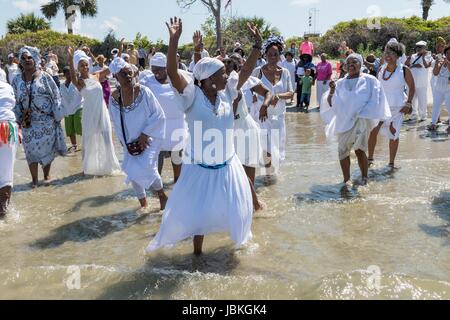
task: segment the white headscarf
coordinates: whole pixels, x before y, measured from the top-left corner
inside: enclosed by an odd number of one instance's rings
[[[354,53],[353,53],[349,55],[345,61],[345,64],[347,64],[350,59],[357,59],[360,63],[362,67],[364,65],[364,61],[363,57],[360,54]]]
[[[20,49],[19,56],[21,60],[24,53],[26,53],[30,55],[33,59],[35,63],[36,68],[40,68],[39,67],[41,63],[41,57],[39,49],[34,47],[33,47],[26,46]]]
[[[163,53],[159,52],[157,52],[151,59],[151,66],[166,68],[167,66],[167,58]]]
[[[123,59],[119,57],[118,57],[114,59],[109,66],[109,68],[112,74],[115,75],[119,73],[122,69],[126,67],[130,67],[131,68],[130,64],[128,63]]]
[[[222,61],[219,60],[214,58],[207,57],[200,60],[195,66],[193,72],[195,78],[199,81],[201,81],[209,78],[216,73],[216,72],[225,67],[225,66]]]
[[[76,50],[74,54],[73,61],[75,70],[78,70],[79,64],[82,61],[86,61],[89,65],[90,60],[86,53],[85,52],[81,50]]]

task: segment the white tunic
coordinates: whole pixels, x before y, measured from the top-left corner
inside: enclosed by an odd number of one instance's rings
[[[371,130],[381,121],[385,121],[391,117],[388,103],[383,89],[379,81],[374,77],[370,75],[362,73],[360,77],[356,80],[354,87],[350,85],[352,81],[346,78],[341,79],[337,81],[335,94],[332,99],[332,108],[328,102],[329,91],[324,94],[321,106],[321,116],[324,122],[327,124],[326,131],[327,138],[330,140],[338,134],[349,132],[355,125],[358,118],[371,120]]]
[[[7,186],[13,186],[13,176],[15,157],[18,141],[18,127],[15,122],[16,118],[13,110],[16,102],[13,88],[5,82],[0,82],[0,121],[4,126],[9,125],[14,127],[16,137],[13,139],[6,139],[9,140],[5,145],[0,138],[0,188]]]
[[[141,86],[139,95],[131,106],[124,106],[122,113],[125,132],[127,140],[125,141],[122,130],[121,119],[121,113],[119,104],[111,95],[109,105],[109,110],[116,134],[123,146],[124,159],[122,165],[122,169],[126,173],[127,177],[126,183],[134,182],[145,189],[149,189],[156,180],[160,178],[158,171],[158,159],[161,146],[164,140],[165,124],[165,119],[164,112],[159,103],[151,91],[146,86]],[[125,144],[133,142],[139,138],[142,132],[150,137],[150,146],[141,155],[135,156],[130,155]]]
[[[60,89],[62,105],[64,109],[66,117],[74,114],[80,109],[82,109],[83,99],[82,95],[80,93],[77,89],[71,82],[68,88],[65,83],[61,83]]]
[[[218,232],[228,232],[236,247],[240,247],[252,238],[251,228],[253,211],[252,196],[249,182],[239,158],[234,155],[233,136],[234,117],[231,103],[237,96],[237,91],[229,88],[218,93],[217,112],[215,112],[200,88],[196,87],[192,77],[185,72],[179,71],[189,83],[182,94],[175,92],[180,100],[179,105],[185,113],[191,134],[190,147],[185,149],[191,154],[185,161],[181,175],[170,197],[164,214],[160,231],[147,248],[149,252],[164,247],[172,246],[179,242],[197,235],[205,235]],[[222,153],[221,157],[210,157],[213,148],[218,153]],[[203,125],[203,131],[194,125]],[[209,143],[202,143],[203,137]],[[215,165],[221,166],[206,168]],[[227,146],[231,148],[226,152]]]
[[[153,75],[147,76],[141,80],[141,84],[149,88],[155,96],[163,110],[166,118],[165,137],[160,151],[180,151],[184,149],[186,140],[188,136],[187,124],[185,120],[185,115],[176,104],[180,101],[175,96],[174,92],[170,83],[162,84],[156,80],[155,76]]]
[[[429,68],[425,68],[424,63],[424,59],[416,54],[414,54],[411,58],[411,65],[418,64],[422,66],[422,68],[411,68],[411,70],[413,77],[415,81],[416,88],[424,88],[428,87],[429,81]],[[432,62],[432,58],[429,54],[425,58],[426,63],[428,64]]]

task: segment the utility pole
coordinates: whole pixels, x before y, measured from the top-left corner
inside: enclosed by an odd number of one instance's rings
[[[317,35],[317,16],[319,12],[320,11],[316,8],[313,8],[309,10],[309,34],[312,35]],[[312,30],[313,26],[315,28]]]

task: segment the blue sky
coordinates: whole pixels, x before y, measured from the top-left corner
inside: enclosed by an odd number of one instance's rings
[[[324,32],[340,21],[377,15],[393,17],[408,17],[414,15],[421,15],[420,0],[343,0],[339,1],[329,0],[233,0],[233,14],[241,16],[259,16],[263,17],[279,29],[285,37],[300,35],[309,30],[308,23],[308,13],[311,8],[318,9],[317,28],[319,32]],[[195,5],[187,12],[180,9],[174,0],[99,0],[99,13],[97,17],[82,19],[78,29],[78,33],[92,37],[102,39],[110,28],[114,29],[119,37],[124,37],[128,40],[132,40],[138,31],[147,36],[153,41],[160,39],[167,40],[167,32],[164,22],[171,16],[181,16],[184,20],[185,31],[182,39],[183,43],[189,42],[193,32],[202,24],[208,15],[207,9],[200,4]],[[47,0],[0,0],[0,35],[4,36],[7,20],[15,17],[20,13],[34,12],[39,13],[39,6]],[[450,4],[446,4],[443,0],[436,0],[430,15],[433,20],[450,14]],[[52,20],[52,28],[58,31],[66,31],[63,15],[61,13],[56,19]],[[225,13],[230,15],[230,10]]]

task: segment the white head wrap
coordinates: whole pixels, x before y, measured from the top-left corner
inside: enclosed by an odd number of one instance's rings
[[[78,70],[79,64],[81,61],[85,61],[89,63],[89,58],[85,52],[81,50],[76,50],[74,54],[73,61],[75,70]]]
[[[26,46],[20,49],[19,56],[21,60],[24,53],[26,53],[30,55],[33,59],[37,68],[40,66],[41,62],[41,57],[39,49],[34,47],[33,47]]]
[[[109,68],[112,74],[115,75],[119,73],[122,69],[126,67],[130,67],[130,64],[128,63],[123,59],[119,57],[118,57],[114,59],[109,66]]]
[[[8,56],[8,59],[14,58],[14,53],[10,53]]]
[[[398,40],[395,38],[391,38],[388,42],[388,44],[391,43],[398,43]]]
[[[158,52],[152,57],[151,62],[151,66],[166,68],[167,66],[167,58],[163,53],[159,52]]]
[[[359,54],[355,53],[353,53],[349,55],[345,61],[345,64],[347,64],[350,59],[357,59],[361,65],[362,66],[364,65],[364,61],[363,57]]]
[[[207,57],[202,59],[195,65],[193,72],[195,78],[199,81],[201,81],[209,78],[216,73],[216,72],[225,67],[225,66],[222,61],[219,60],[214,58]]]

